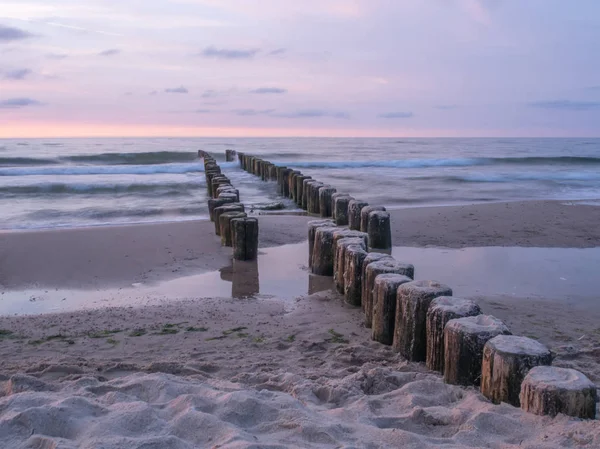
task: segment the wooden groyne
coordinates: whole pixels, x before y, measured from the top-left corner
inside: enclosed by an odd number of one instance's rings
[[[308,265],[313,274],[333,277],[336,290],[342,294],[349,305],[363,308],[366,327],[371,328],[373,340],[387,345],[410,361],[426,363],[429,369],[441,372],[447,383],[478,387],[486,398],[495,403],[506,402],[530,412],[554,416],[558,413],[589,419],[595,418],[598,393],[593,383],[578,371],[552,367],[551,352],[540,343],[527,337],[513,336],[506,325],[494,317],[481,314],[479,307],[469,300],[454,297],[451,287],[432,280],[415,280],[415,267],[411,264],[399,261],[392,257],[391,216],[382,206],[370,206],[366,201],[355,198],[290,167],[276,165],[257,156],[239,152],[238,157],[241,168],[265,181],[275,181],[278,194],[291,199],[301,208],[321,219],[308,222]],[[231,193],[230,188],[221,191]]]

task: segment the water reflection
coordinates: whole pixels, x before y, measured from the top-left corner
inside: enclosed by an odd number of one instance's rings
[[[254,296],[260,294],[259,270],[257,261],[244,261],[232,260],[231,265],[220,269],[220,276],[223,281],[231,282],[231,297],[241,299]]]

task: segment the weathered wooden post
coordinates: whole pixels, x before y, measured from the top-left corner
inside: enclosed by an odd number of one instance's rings
[[[408,361],[424,362],[426,358],[426,318],[429,307],[433,299],[440,296],[452,296],[452,289],[447,286],[436,281],[420,280],[401,285],[398,290],[396,312],[396,329],[394,337],[393,348],[396,352],[400,352]]]
[[[361,209],[360,216],[360,230],[363,232],[368,232],[368,227],[369,213],[377,211],[386,211],[386,208],[382,206],[366,206]]]
[[[445,349],[444,344],[444,328],[449,320],[480,315],[481,311],[479,306],[470,300],[449,296],[442,296],[434,299],[431,303],[427,312],[426,325],[427,342],[426,343],[426,365],[428,369],[444,373],[444,368]]]
[[[258,220],[255,218],[247,217],[245,218],[236,218],[231,221],[232,232],[233,254],[234,259],[239,260],[256,260],[258,253],[258,237],[259,233]]]
[[[335,193],[332,198],[332,214],[334,220],[338,226],[347,226],[349,222],[348,219],[348,208],[350,201],[354,199],[350,195],[340,194]]]
[[[492,316],[484,315],[473,316],[451,320],[447,323],[444,332],[445,359],[444,364],[444,379],[445,383],[467,386],[471,385],[480,386],[481,378],[481,369],[483,354],[483,349],[486,342],[497,335],[510,335],[510,332],[503,322]]]
[[[338,238],[338,231],[334,235],[334,286],[339,293],[344,294],[345,292],[345,271],[346,267],[345,260],[345,254],[349,246],[359,246],[366,251],[366,245],[364,239],[356,237],[350,237]]]
[[[301,206],[303,210],[308,210],[308,202],[310,194],[309,195],[310,184],[318,181],[311,178],[308,178],[302,181],[303,186],[302,189],[303,194],[302,197],[302,202]]]
[[[521,409],[539,415],[548,415],[554,417],[559,413],[584,419],[595,419],[596,413],[596,403],[598,399],[597,387],[582,373],[573,369],[545,366],[536,366],[529,371],[522,383],[520,395]]]
[[[235,160],[235,151],[230,149],[226,149],[226,162],[231,162]]]
[[[270,169],[269,170],[269,179],[275,181],[277,181],[278,177],[277,172],[278,174],[277,169],[278,167],[275,165],[271,165]]]
[[[308,222],[308,241],[309,253],[308,264],[309,268],[312,267],[312,257],[314,246],[315,236],[317,228],[325,226],[326,227],[335,227],[334,221],[330,220],[314,220]]]
[[[372,325],[373,301],[373,292],[375,284],[375,280],[378,275],[389,273],[403,275],[414,279],[414,266],[411,264],[407,264],[401,263],[394,259],[388,256],[388,257],[368,264],[365,272],[366,276],[363,278],[364,288],[367,293],[366,298],[364,295],[362,298],[363,307],[365,315],[365,326],[370,329]]]
[[[309,183],[308,213],[319,215],[320,213],[319,193],[319,189],[325,185],[319,182]]]
[[[236,199],[235,202],[239,202],[239,190],[234,188],[232,185],[228,184],[221,184],[217,189],[217,198],[219,197],[223,194],[227,193],[235,195]]]
[[[295,170],[291,173],[289,180],[290,185],[289,187],[290,195],[289,195],[291,199],[295,202],[296,202],[297,196],[297,177],[302,175],[303,174],[299,171]]]
[[[312,264],[311,269],[313,274],[324,276],[333,276],[333,235],[336,229],[335,227],[316,227],[314,246],[312,256]]]
[[[347,303],[354,306],[361,306],[362,271],[363,262],[367,255],[366,250],[362,244],[356,245],[347,245],[344,254],[344,263],[345,267],[344,274],[344,295]]]
[[[368,216],[368,227],[369,244],[370,248],[390,251],[392,248],[391,221],[389,212],[383,211],[371,211]]]
[[[303,175],[298,175],[296,178],[296,196],[295,201],[298,206],[301,207],[302,205],[304,190],[304,180],[308,179],[312,179],[311,177]]]
[[[283,195],[284,172],[284,171],[289,169],[288,168],[284,166],[278,166],[276,170],[277,170],[277,192],[279,195]]]
[[[282,195],[285,197],[289,197],[290,193],[290,185],[289,181],[292,170],[290,169],[286,169],[282,170]]]
[[[233,203],[217,207],[213,210],[214,218],[215,230],[215,234],[219,236],[221,235],[221,227],[220,216],[225,213],[230,212],[245,212],[243,204],[237,203]]]
[[[334,193],[336,193],[336,189],[330,186],[323,186],[318,190],[319,196],[319,212],[322,218],[327,218],[332,216],[332,211],[331,207],[332,203],[332,199],[331,198]]]
[[[507,335],[500,335],[493,338],[486,343],[483,350],[483,355],[481,383],[481,391],[483,395],[495,403],[506,402],[516,407],[520,407],[519,396],[523,380],[531,368],[540,365],[549,365],[553,362],[551,352],[543,345],[535,340],[526,337]]]
[[[221,242],[222,246],[230,247],[233,245],[232,241],[231,220],[237,218],[242,218],[247,217],[247,214],[243,212],[226,212],[219,215],[220,230]]]
[[[362,278],[361,297],[361,307],[364,312],[365,307],[365,303],[367,300],[367,273],[366,275],[367,268],[371,263],[386,259],[390,260],[394,260],[392,256],[387,254],[371,252],[367,256],[363,262],[362,273],[361,280]]]
[[[361,212],[364,207],[368,206],[368,203],[360,200],[351,200],[349,203],[348,209],[349,229],[361,231],[360,230]]]
[[[214,214],[214,209],[223,205],[227,204],[236,203],[235,198],[236,199],[234,195],[226,195],[216,199],[208,199],[208,206],[210,221],[215,221]]]
[[[345,264],[344,260],[345,248],[340,246],[340,240],[352,238],[357,239],[355,243],[361,243],[364,247],[365,251],[368,247],[367,243],[367,234],[343,228],[338,228],[334,234],[334,283],[338,292],[344,294],[344,282],[345,284],[344,276]]]
[[[412,279],[404,275],[392,274],[381,274],[376,277],[373,293],[372,332],[372,339],[386,345],[392,345],[394,336],[396,313],[396,300],[398,287],[404,284],[412,281]]]

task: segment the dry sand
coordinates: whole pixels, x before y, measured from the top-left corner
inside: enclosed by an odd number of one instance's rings
[[[600,448],[600,421],[582,421],[562,416],[553,419],[526,414],[511,406],[490,404],[476,390],[445,385],[439,375],[427,371],[422,365],[408,363],[384,346],[370,340],[370,331],[362,326],[361,311],[344,305],[339,295],[329,292],[289,300],[267,299],[194,298],[142,308],[128,307],[45,315],[0,318],[0,448],[138,448],[143,449],[224,448],[505,448]],[[175,224],[0,234],[0,284],[15,289],[31,285],[88,288],[129,285],[137,280],[157,280],[219,268],[227,263],[229,251],[221,249],[209,223],[192,222]],[[493,245],[588,247],[600,245],[599,208],[544,202],[394,210],[394,245],[484,246]],[[506,321],[514,334],[536,336],[557,353],[556,365],[576,367],[600,383],[600,315],[597,308],[592,311],[527,299],[478,298],[484,310]],[[307,217],[261,217],[261,247],[305,240]]]

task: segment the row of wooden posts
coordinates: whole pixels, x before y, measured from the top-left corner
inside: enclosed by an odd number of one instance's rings
[[[583,374],[575,370],[551,366],[552,354],[544,345],[530,338],[512,335],[507,326],[495,317],[481,314],[479,306],[471,300],[453,297],[451,288],[435,281],[414,280],[414,265],[399,262],[387,253],[392,247],[390,214],[382,207],[372,207],[365,202],[337,192],[334,188],[288,167],[279,166],[252,155],[238,153],[241,168],[266,180],[276,181],[279,194],[292,199],[310,214],[332,219],[309,221],[309,267],[314,275],[333,276],[335,287],[349,304],[362,307],[365,317],[365,326],[372,329],[372,339],[390,346],[410,361],[425,362],[429,369],[443,373],[445,383],[479,387],[483,395],[495,403],[506,402],[530,412],[554,416],[559,413],[593,419],[596,414],[597,391],[595,385]]]
[[[240,201],[239,190],[232,185],[230,179],[222,173],[221,169],[214,158],[209,153],[199,150],[198,156],[203,158],[207,188],[209,195],[208,206],[210,219],[215,225],[215,234],[221,238],[222,246],[233,246],[233,256],[235,260],[256,260],[258,252],[258,219],[247,216],[244,205]],[[231,150],[227,150],[226,161],[235,156],[235,152],[230,154]]]
[[[297,170],[283,166],[279,166],[255,156],[243,153],[238,153],[240,165],[246,171],[260,177],[265,181],[277,181],[277,193],[291,199],[301,208],[305,209],[309,213],[325,218],[331,217],[338,226],[347,226],[352,230],[357,230],[367,233],[370,249],[389,251],[392,247],[391,224],[391,216],[383,206],[369,206],[368,203],[344,193],[340,193],[332,186],[318,181]],[[327,275],[327,272],[322,272],[317,268],[314,274]]]

